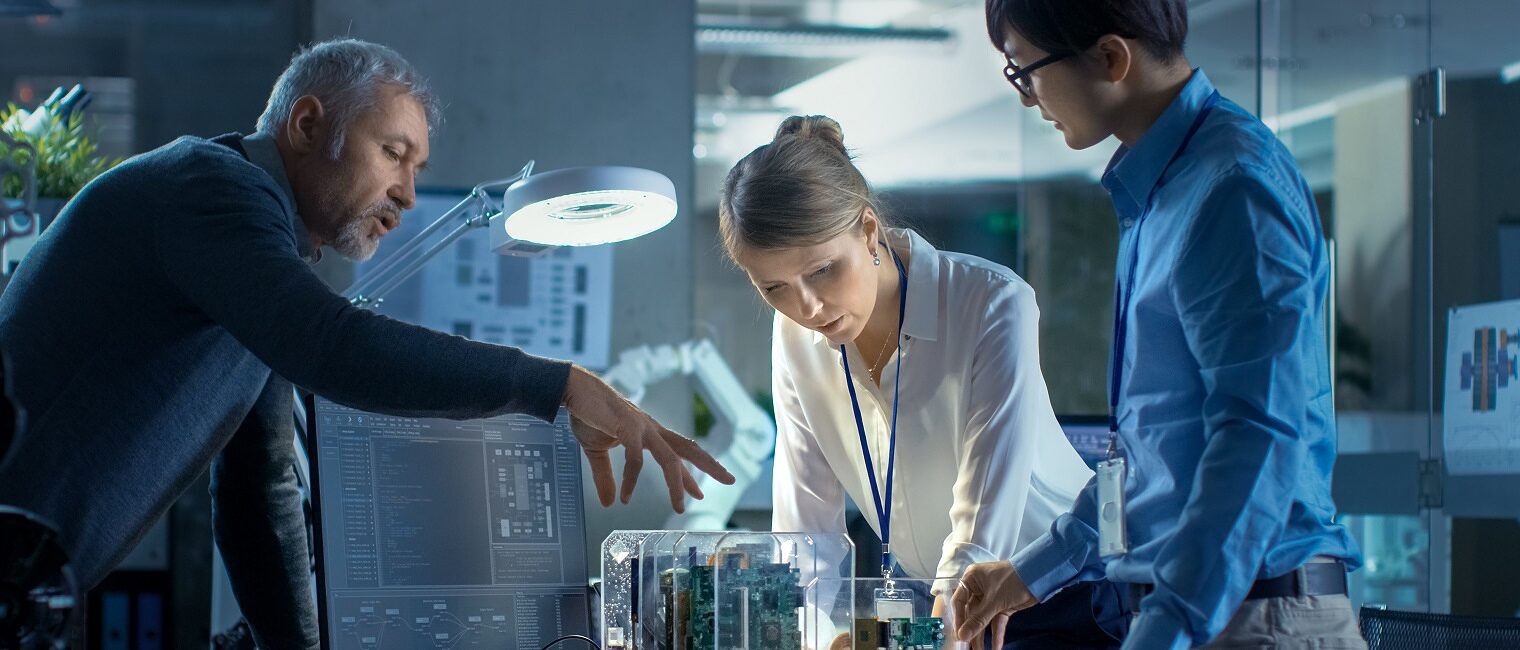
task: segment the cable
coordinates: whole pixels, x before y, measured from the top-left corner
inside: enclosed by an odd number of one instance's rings
[[[546,645],[540,650],[546,650],[563,641],[570,640],[581,640],[590,646],[598,650],[602,650],[600,646],[591,638],[583,635],[575,634],[571,634],[557,638]]]

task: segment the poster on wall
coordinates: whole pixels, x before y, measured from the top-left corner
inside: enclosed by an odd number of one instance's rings
[[[1448,326],[1443,420],[1447,473],[1455,475],[1520,474],[1520,366],[1520,300],[1455,307],[1448,314]]]
[[[607,367],[609,358],[612,293],[612,246],[562,247],[537,257],[493,255],[486,228],[474,230],[427,262],[421,269],[384,298],[374,311],[400,320],[479,341],[516,347],[537,355],[572,361],[593,370]],[[467,195],[469,190],[422,190],[418,190],[415,208],[404,212],[399,227],[384,238],[373,260],[357,265],[356,276],[362,278]]]

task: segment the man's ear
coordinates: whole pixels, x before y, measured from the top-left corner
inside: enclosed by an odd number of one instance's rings
[[[307,95],[299,98],[293,105],[285,130],[286,138],[293,152],[304,155],[319,151],[322,144],[326,142],[328,123],[322,103],[315,96]]]
[[[1116,35],[1109,34],[1101,37],[1091,50],[1098,58],[1098,62],[1103,68],[1105,78],[1111,82],[1118,82],[1127,78],[1132,70],[1135,60],[1136,51],[1133,42]]]

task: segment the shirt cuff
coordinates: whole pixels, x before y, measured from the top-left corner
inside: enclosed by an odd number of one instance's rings
[[[1010,561],[1021,579],[1032,595],[1042,602],[1056,591],[1066,586],[1078,573],[1078,569],[1072,567],[1070,559],[1073,555],[1052,535],[1047,533],[1017,552]]]
[[[1152,609],[1141,613],[1132,624],[1122,646],[1123,650],[1141,650],[1164,649],[1183,650],[1192,647],[1191,638],[1182,626],[1180,622],[1165,614],[1164,610]]]
[[[934,574],[936,578],[932,590],[935,595],[943,595],[947,598],[952,596],[959,583],[959,579],[964,573],[967,567],[981,563],[994,562],[1003,559],[983,546],[969,542],[946,542],[943,554]]]

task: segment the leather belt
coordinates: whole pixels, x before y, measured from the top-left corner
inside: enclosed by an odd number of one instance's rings
[[[1348,591],[1347,571],[1343,561],[1312,561],[1284,575],[1255,581],[1247,595],[1246,600],[1270,598],[1336,595],[1346,595]],[[1154,590],[1154,584],[1130,583],[1128,587],[1131,598],[1130,608],[1137,612],[1139,600]]]

